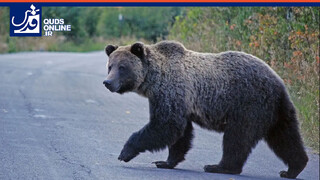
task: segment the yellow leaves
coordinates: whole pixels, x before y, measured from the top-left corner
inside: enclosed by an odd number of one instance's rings
[[[256,36],[251,35],[250,37],[250,41],[255,41],[257,39]]]

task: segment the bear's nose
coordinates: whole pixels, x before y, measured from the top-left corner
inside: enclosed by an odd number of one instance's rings
[[[105,86],[110,86],[111,85],[111,81],[109,80],[104,80],[103,83]]]

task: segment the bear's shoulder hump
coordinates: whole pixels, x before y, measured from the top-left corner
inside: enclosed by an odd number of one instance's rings
[[[175,53],[180,54],[184,54],[186,49],[185,48],[182,44],[176,41],[162,41],[160,42],[156,44],[155,43],[155,48],[160,52],[164,54],[170,53],[169,54]]]

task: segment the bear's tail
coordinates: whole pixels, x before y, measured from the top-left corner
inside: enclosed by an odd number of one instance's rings
[[[282,96],[280,100],[278,112],[278,119],[275,125],[270,128],[267,134],[266,140],[269,146],[282,161],[289,167],[288,171],[284,171],[280,172],[281,177],[296,178],[305,167],[308,161],[308,158],[303,145],[302,139],[299,132],[299,124],[297,118],[295,107],[289,97],[288,93],[285,91]]]

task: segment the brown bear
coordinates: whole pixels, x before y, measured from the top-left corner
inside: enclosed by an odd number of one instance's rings
[[[163,41],[153,45],[145,45],[139,42],[129,46],[118,46],[109,45],[104,49],[109,58],[107,66],[109,74],[103,84],[112,92],[122,93],[129,92],[135,92],[149,99],[150,122],[137,132],[133,133],[125,145],[118,159],[128,162],[140,153],[147,150],[153,152],[169,147],[169,154],[167,160],[154,162],[158,168],[173,168],[179,163],[184,160],[184,156],[191,147],[191,142],[193,138],[193,122],[204,128],[224,133],[223,140],[223,157],[218,165],[206,165],[203,169],[207,172],[217,173],[240,174],[245,163],[251,151],[260,140],[264,139],[279,158],[288,166],[288,170],[279,172],[281,177],[296,178],[305,167],[308,160],[299,131],[295,108],[290,98],[282,80],[265,62],[254,56],[241,52],[228,51],[216,54],[210,53],[201,53],[188,50],[180,43],[172,41]]]

